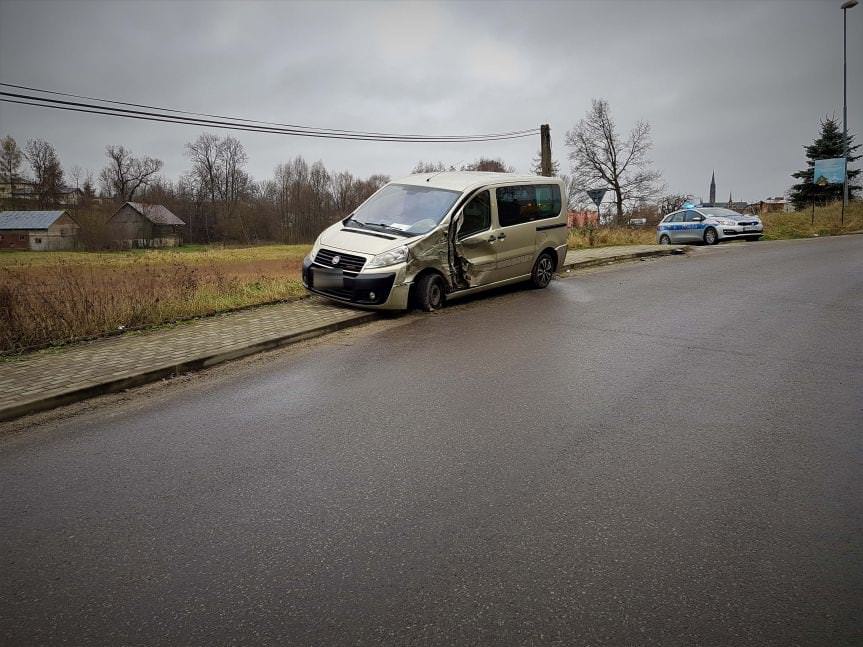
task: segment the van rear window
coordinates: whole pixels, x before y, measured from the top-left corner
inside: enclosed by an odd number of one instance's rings
[[[500,226],[504,227],[538,220],[559,217],[561,209],[561,196],[558,184],[551,185],[525,185],[496,188],[496,196]]]

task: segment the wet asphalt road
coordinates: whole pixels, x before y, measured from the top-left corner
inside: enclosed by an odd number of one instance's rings
[[[722,246],[698,254],[606,268],[556,282],[545,292],[515,291],[471,301],[431,316],[415,316],[259,362],[133,403],[111,405],[0,440],[0,644],[96,645],[353,644],[422,645],[850,645],[863,643],[863,468],[863,235],[832,239]]]

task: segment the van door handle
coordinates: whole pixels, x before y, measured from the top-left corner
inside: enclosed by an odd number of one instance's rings
[[[497,238],[499,239],[497,240],[502,240],[506,239],[506,234],[504,233],[500,233]]]
[[[489,237],[488,241],[489,243],[493,243],[496,242],[497,238],[493,235]]]

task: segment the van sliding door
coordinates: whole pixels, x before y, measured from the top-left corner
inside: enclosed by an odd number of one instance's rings
[[[558,217],[561,209],[560,191],[557,185],[516,185],[495,188],[497,225],[497,261],[496,282],[530,274],[536,253],[537,225],[550,218]]]

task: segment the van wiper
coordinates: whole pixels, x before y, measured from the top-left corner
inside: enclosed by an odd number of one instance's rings
[[[361,226],[364,226],[370,228],[375,227],[379,227],[392,232],[405,236],[410,237],[411,235],[407,233],[403,230],[392,226],[386,223],[362,222],[352,218],[347,221],[356,223]]]

